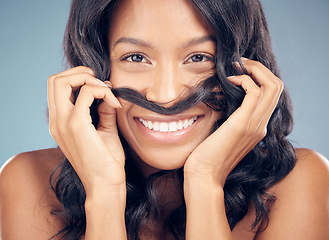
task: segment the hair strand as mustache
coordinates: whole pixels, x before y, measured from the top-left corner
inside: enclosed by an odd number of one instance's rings
[[[161,106],[164,104],[159,104],[148,100],[143,94],[133,89],[129,88],[120,88],[112,89],[113,94],[117,97],[124,99],[141,107],[160,114],[167,115],[171,115],[180,113],[187,110],[191,108],[200,102],[204,103],[209,107],[216,111],[221,111],[224,105],[223,103],[224,99],[221,91],[219,86],[218,79],[214,76],[207,79],[191,89],[189,94],[173,105],[174,106],[167,107]]]

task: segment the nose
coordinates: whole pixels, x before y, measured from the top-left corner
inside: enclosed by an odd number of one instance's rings
[[[171,63],[163,64],[157,66],[153,72],[152,76],[149,80],[148,88],[146,90],[145,97],[150,101],[162,104],[167,104],[172,105],[175,101],[175,100],[181,96],[186,86],[184,83],[183,75],[179,69],[175,64]]]

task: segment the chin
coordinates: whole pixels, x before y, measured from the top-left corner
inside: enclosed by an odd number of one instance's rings
[[[162,150],[158,149],[155,151],[148,151],[147,154],[142,152],[137,153],[133,150],[133,157],[140,169],[146,177],[153,173],[163,170],[173,170],[178,169],[184,167],[186,161],[191,151],[186,151],[180,150],[179,152],[170,150]]]

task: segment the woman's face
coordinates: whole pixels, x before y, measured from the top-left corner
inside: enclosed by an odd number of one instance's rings
[[[116,7],[112,16],[109,34],[109,44],[111,63],[111,73],[110,80],[115,88],[126,87],[132,88],[140,92],[150,101],[162,104],[166,107],[172,106],[176,102],[190,89],[198,83],[214,74],[215,43],[211,33],[204,23],[202,17],[196,13],[191,5],[185,0],[121,0]],[[167,170],[182,167],[189,155],[210,133],[215,122],[219,117],[219,113],[213,111],[204,104],[200,103],[194,107],[176,115],[165,116],[140,107],[120,98],[123,108],[117,111],[117,120],[119,129],[125,138],[134,153],[142,171],[147,175],[160,169]]]

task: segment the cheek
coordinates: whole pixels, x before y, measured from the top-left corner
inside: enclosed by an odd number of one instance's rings
[[[128,132],[129,134],[129,123],[127,115],[127,113],[124,109],[128,108],[130,103],[124,100],[120,99],[120,102],[123,108],[119,110],[117,110],[117,117],[116,115],[117,121],[118,129],[122,134],[126,139]]]
[[[124,70],[119,67],[115,65],[111,67],[111,71],[110,80],[113,85],[113,88],[128,87],[134,89],[138,91],[142,91],[146,86],[150,80],[150,76],[149,72],[131,73]]]

